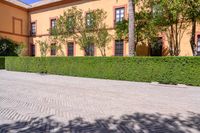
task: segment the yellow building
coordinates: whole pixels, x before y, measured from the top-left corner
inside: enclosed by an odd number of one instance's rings
[[[28,50],[27,55],[37,56],[41,56],[39,44],[35,43],[39,40],[48,40],[49,36],[49,29],[56,24],[56,19],[58,19],[60,15],[62,15],[65,10],[74,6],[87,12],[90,9],[102,9],[107,12],[108,18],[107,16],[106,22],[108,26],[109,31],[114,37],[115,33],[114,26],[115,21],[119,21],[123,19],[128,17],[128,0],[42,0],[38,2],[28,5],[17,0],[0,0],[0,19],[1,17],[0,26],[0,36],[7,37],[12,39],[18,42],[22,42],[27,45]],[[106,55],[109,56],[121,55],[126,56],[128,55],[128,42],[124,41],[118,41],[113,39],[106,50]],[[63,51],[65,56],[84,56],[84,52],[77,43],[71,40],[71,42],[62,46]],[[192,52],[190,44],[190,29],[187,30],[189,31],[184,34],[181,45],[181,56],[191,56]],[[150,48],[146,45],[137,45],[137,55],[146,56],[151,55]],[[162,44],[160,55],[168,55],[168,43],[165,35],[160,35]],[[93,50],[91,55],[97,56],[101,56],[100,51],[94,46]],[[196,37],[200,48],[200,33],[200,27],[198,26]],[[53,50],[49,50],[47,55],[50,56],[61,55]]]
[[[1,16],[0,23],[0,36],[10,38],[18,42],[22,42],[27,45],[28,45],[28,36],[29,38],[28,29],[28,24],[29,22],[28,17],[28,13],[26,8],[28,8],[28,5],[25,4],[17,1],[16,0],[14,5],[10,0],[10,2],[2,0],[0,2],[0,18]]]

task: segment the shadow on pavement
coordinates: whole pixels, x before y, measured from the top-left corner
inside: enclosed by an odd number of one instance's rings
[[[67,123],[63,123],[56,121],[50,116],[43,118],[34,118],[29,121],[19,122],[21,121],[10,124],[6,124],[0,125],[0,133],[14,132],[21,133],[30,133],[34,132],[50,133],[48,132],[57,133],[61,133],[65,132],[70,133],[190,133],[194,131],[199,132],[200,132],[200,114],[190,113],[189,114],[187,118],[184,118],[179,114],[169,116],[160,114],[149,114],[135,113],[131,115],[124,115],[119,119],[115,119],[112,117],[105,119],[99,119],[92,122],[85,121],[85,120],[81,118],[77,118],[73,120],[68,121]]]

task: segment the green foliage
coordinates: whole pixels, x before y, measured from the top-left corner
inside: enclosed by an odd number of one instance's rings
[[[86,49],[91,41],[92,38],[94,38],[93,34],[91,32],[91,28],[93,27],[88,28],[86,23],[86,19],[84,15],[83,17],[83,10],[79,9],[75,7],[71,7],[73,8],[68,9],[61,15],[57,21],[57,24],[53,32],[52,36],[54,40],[54,42],[59,43],[65,44],[69,41],[67,40],[75,39],[73,40],[79,43],[81,49]],[[92,14],[90,19],[92,19],[93,15]]]
[[[63,52],[62,47],[60,43],[56,43],[55,41],[51,41],[54,43],[50,43],[55,45],[50,45],[47,40],[37,40],[36,43],[39,44],[41,56],[44,57],[46,57],[49,50],[50,53],[51,49],[55,50],[57,54],[55,55],[58,56],[59,56],[59,54],[62,56],[64,56],[64,50]]]
[[[60,45],[65,44],[68,42],[72,41],[72,39],[79,44],[81,49],[85,51],[88,47],[89,45],[94,44],[101,50],[99,51],[105,51],[105,48],[110,40],[110,34],[106,31],[107,27],[104,21],[105,21],[106,17],[107,17],[106,12],[100,9],[92,10],[88,10],[88,12],[86,15],[82,15],[84,14],[83,10],[79,9],[75,7],[71,7],[73,8],[68,9],[61,15],[57,21],[57,26],[53,29],[52,30],[52,41],[57,43],[56,44],[60,43]]]
[[[152,41],[161,34],[165,33],[166,37],[167,35],[167,40],[169,44],[169,49],[170,55],[174,56],[178,56],[179,55],[181,51],[180,50],[181,41],[186,30],[189,26],[189,21],[187,20],[190,20],[195,17],[196,18],[199,14],[199,4],[200,6],[199,0],[144,0],[140,0],[137,4],[138,9],[135,13],[135,34],[136,38],[135,40],[136,46],[138,43],[143,44],[147,44],[147,43],[151,44]],[[123,39],[128,37],[128,20],[125,20],[124,22],[118,23],[116,27],[116,31],[117,37]],[[193,36],[193,40],[195,39]]]
[[[64,52],[62,48],[61,44],[57,43],[52,43],[56,45],[50,45],[49,49],[50,48],[49,50],[53,49],[54,50],[55,50],[57,54],[55,55],[60,56],[64,56]]]
[[[158,20],[155,20],[158,18],[157,15],[153,17],[152,12],[152,10],[147,10],[150,9],[150,5],[149,1],[143,1],[143,2],[142,6],[140,2],[135,2],[138,4],[136,4],[139,9],[140,10],[135,11],[135,44],[146,44],[151,42],[155,39],[154,38],[158,37],[158,35],[161,31],[162,33],[162,28],[157,24],[159,24]],[[122,22],[118,22],[115,27],[116,32],[116,36],[119,40],[120,39],[128,40],[128,32],[129,34],[128,28],[129,24],[129,20],[123,20]]]
[[[117,39],[121,40],[119,39],[127,40],[128,36],[128,27],[129,23],[127,19],[126,21],[125,18],[123,21],[116,23],[115,29],[116,33],[116,34]]]
[[[198,0],[185,0],[186,8],[186,14],[187,20],[191,22],[192,26],[191,31],[191,37],[190,42],[193,54],[195,56],[197,55],[197,51],[196,36],[197,26],[197,22],[200,22],[200,1]]]
[[[21,55],[22,51],[24,47],[25,46],[21,43],[18,43],[10,39],[6,38],[4,38],[0,37],[0,56],[16,56]]]
[[[108,79],[121,80],[135,81],[144,82],[149,82],[156,81],[161,83],[172,84],[181,84],[194,85],[200,86],[200,58],[196,57],[197,58],[191,57],[166,57],[162,58],[158,57],[137,57],[133,58],[129,57],[77,57],[68,57],[70,58],[62,57],[39,57],[35,58],[31,57],[6,57],[6,70],[28,72],[43,73],[54,74],[83,77],[98,78]]]
[[[18,56],[22,56],[24,51],[23,50],[27,47],[22,43],[18,43],[16,46],[15,51],[14,51]]]
[[[153,3],[160,6],[160,8],[159,8],[162,15],[156,15],[158,16],[157,19],[161,26],[163,27],[167,37],[169,45],[169,49],[170,55],[174,56],[178,56],[179,55],[181,51],[180,50],[181,41],[185,32],[189,25],[186,15],[186,9],[187,7],[185,3],[185,0],[169,0],[171,1],[165,0],[159,0],[159,2],[155,2]]]
[[[49,45],[46,40],[44,41],[39,40],[35,42],[39,44],[41,56],[47,57],[46,56],[49,49]]]
[[[63,15],[61,15],[57,21],[56,27],[53,29],[51,29],[52,33],[52,38],[55,40],[59,40],[61,42],[66,43],[68,41],[69,37],[70,39],[74,37],[74,35],[83,30],[84,30],[85,24],[85,20],[83,16],[82,17],[83,11],[80,9],[75,8],[77,7],[73,7],[71,8],[70,8],[65,11],[64,11]]]
[[[104,26],[103,26],[97,30],[95,30],[96,35],[95,33],[96,38],[95,36],[94,41],[95,45],[100,51],[102,56],[106,56],[106,47],[108,47],[108,45],[112,38],[112,36],[111,36],[106,28],[105,24]]]
[[[100,50],[102,56],[106,56],[106,47],[108,47],[108,45],[112,38],[112,36],[108,31],[107,27],[108,27],[105,22],[105,21],[107,17],[107,13],[104,11],[100,9],[98,9],[94,11],[93,12],[94,19],[93,20],[95,25],[94,25],[93,29],[94,41],[95,46]]]
[[[0,69],[5,69],[5,57],[0,57]]]
[[[200,20],[200,7],[199,9],[200,5],[200,1],[198,0],[187,0],[183,1],[185,2],[187,8],[186,9],[186,14],[188,18],[188,19],[193,20],[191,19],[196,19]]]
[[[146,6],[144,2],[144,5],[141,6],[137,5],[142,9],[135,13],[136,21],[136,32],[135,30],[136,38],[136,44],[147,44],[147,42],[150,46],[156,37],[157,38],[162,31],[163,31],[162,27],[160,27],[159,22],[155,19],[157,19],[159,15],[152,14],[152,10],[148,10],[146,9],[150,8],[148,4]]]

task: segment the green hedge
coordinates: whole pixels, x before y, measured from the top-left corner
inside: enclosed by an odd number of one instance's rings
[[[64,75],[97,78],[108,79],[123,80],[145,82],[152,82],[154,81],[167,84],[184,84],[191,85],[200,86],[200,57],[67,57],[49,57],[45,58],[39,57],[6,57],[6,70],[28,72],[43,73]]]
[[[5,69],[5,57],[0,57],[0,69]]]

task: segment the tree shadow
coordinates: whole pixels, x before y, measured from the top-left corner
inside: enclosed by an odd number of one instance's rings
[[[48,133],[66,133],[64,132],[71,133],[192,133],[192,131],[200,132],[200,114],[190,113],[187,118],[183,117],[179,114],[173,115],[167,116],[169,115],[155,114],[151,114],[135,113],[131,115],[124,115],[118,119],[111,117],[104,119],[98,119],[93,122],[86,121],[82,118],[78,118],[71,120],[66,123],[59,122],[55,120],[50,116],[43,118],[33,118],[29,121],[20,122],[20,121],[14,123],[8,124],[4,124],[0,125],[0,133],[16,132],[19,133],[33,133],[37,132]]]

